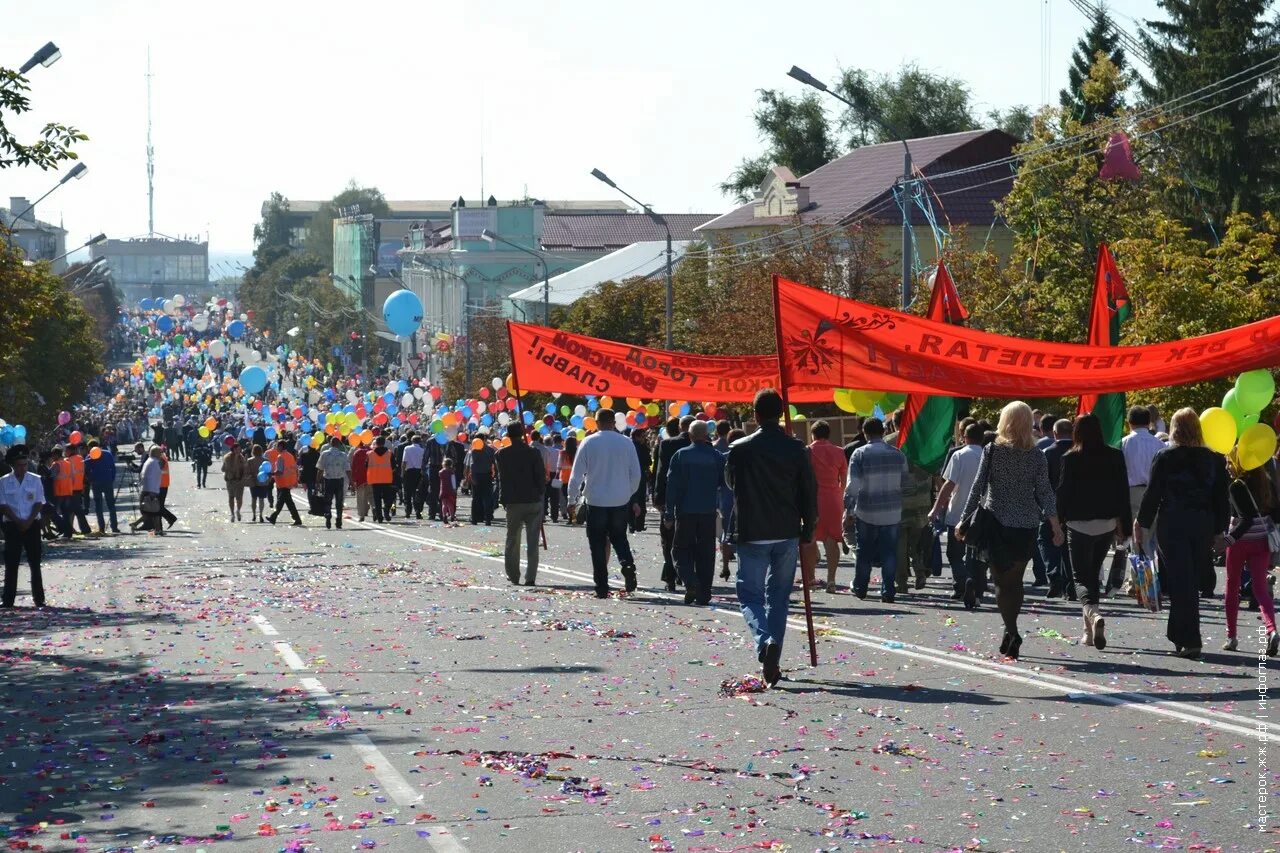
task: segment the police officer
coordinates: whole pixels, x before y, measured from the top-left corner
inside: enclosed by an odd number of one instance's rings
[[[15,445],[6,453],[5,460],[12,468],[11,472],[0,479],[0,519],[5,535],[4,555],[5,571],[0,606],[12,609],[16,596],[17,578],[22,552],[26,553],[31,575],[31,594],[35,606],[40,609],[46,605],[41,570],[42,541],[40,517],[46,501],[41,478],[28,472],[28,451],[24,445]]]

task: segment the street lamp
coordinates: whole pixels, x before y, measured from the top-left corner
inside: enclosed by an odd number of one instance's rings
[[[8,236],[9,245],[11,250],[13,245],[13,231],[22,217],[64,184],[73,179],[80,179],[87,171],[87,167],[83,162],[79,162],[65,175],[61,178],[57,184],[44,194],[15,215],[11,210],[11,225]]]
[[[900,141],[904,149],[903,175],[901,182],[903,193],[902,258],[901,295],[903,311],[909,307],[912,296],[912,270],[910,258],[912,247],[912,235],[909,213],[905,196],[908,186],[913,180],[913,171],[912,158],[905,135],[890,123],[881,115],[871,115],[870,118]],[[857,112],[859,107],[815,77],[794,64],[787,73],[793,79],[835,98]]]
[[[48,42],[42,47],[25,63],[19,68],[19,74],[24,75],[37,65],[48,67],[58,61],[61,57],[61,53],[58,47],[52,42]]]
[[[549,277],[548,266],[544,257],[532,250],[501,237],[487,228],[481,231],[481,239],[492,246],[496,243],[501,243],[531,256],[541,263],[543,271],[543,299],[544,307],[543,326],[549,326]]]
[[[599,169],[595,168],[591,171],[592,176],[619,192],[641,207],[644,213],[656,224],[662,227],[666,234],[666,277],[665,310],[666,346],[667,350],[673,350],[673,279],[672,275],[673,259],[672,239],[669,226],[665,218],[624,190]]]
[[[83,244],[51,260],[50,263],[55,263],[82,249],[98,244],[107,240],[105,233],[100,233]]]

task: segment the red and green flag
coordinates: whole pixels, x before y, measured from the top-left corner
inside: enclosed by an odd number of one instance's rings
[[[899,425],[899,447],[911,464],[935,474],[941,472],[953,436],[959,408],[964,401],[954,397],[911,394],[906,401],[902,421]],[[933,285],[927,317],[931,320],[961,325],[968,319],[969,314],[961,302],[954,283],[944,263],[940,261]]]
[[[1132,306],[1126,286],[1107,245],[1103,243],[1099,246],[1087,344],[1099,346],[1118,346],[1120,339],[1120,325],[1132,315]],[[1118,446],[1125,433],[1126,402],[1124,393],[1081,396],[1077,414],[1093,413],[1100,418],[1104,438],[1111,446]]]

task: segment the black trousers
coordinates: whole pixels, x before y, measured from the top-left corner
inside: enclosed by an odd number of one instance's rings
[[[423,503],[423,497],[421,493],[422,470],[410,468],[404,471],[402,485],[402,502],[405,509],[406,518],[414,514],[421,518]]]
[[[273,521],[279,516],[284,509],[288,509],[293,519],[295,524],[301,524],[301,518],[294,502],[291,488],[278,488],[275,510],[269,518]]]
[[[662,524],[660,528],[660,536],[663,559],[662,580],[670,585],[677,579],[678,575],[675,569],[673,556],[674,536],[674,530]]]
[[[678,515],[674,526],[673,549],[674,558],[687,593],[692,593],[699,604],[709,603],[714,582],[716,547],[716,513],[689,513]]]
[[[549,512],[552,522],[558,522],[560,511],[560,500],[562,488],[553,488],[552,483],[550,482],[545,486],[544,505],[544,519]],[[556,480],[557,485],[563,485]]]
[[[1212,520],[1208,512],[1174,511],[1161,509],[1156,522],[1158,559],[1163,569],[1161,582],[1170,601],[1167,631],[1168,640],[1178,648],[1201,648],[1202,640],[1200,632],[1199,607],[1200,588],[1203,577],[1212,571]]]
[[[1109,547],[1115,536],[1113,531],[1093,536],[1068,528],[1066,532],[1067,536],[1067,551],[1071,557],[1064,567],[1068,573],[1068,579],[1074,579],[1077,597],[1081,605],[1098,605],[1100,600],[1101,572]]]
[[[5,536],[4,551],[5,572],[3,586],[2,601],[5,606],[12,606],[16,598],[18,571],[22,555],[26,553],[31,575],[31,594],[35,606],[43,606],[45,599],[41,569],[42,546],[41,535],[41,526],[38,521],[34,523],[24,532],[15,524],[5,520],[3,527]]]
[[[438,519],[440,514],[440,468],[433,469],[427,469],[427,475],[424,481],[422,488],[425,493],[425,501],[429,514],[429,518]]]
[[[372,484],[374,522],[382,523],[391,519],[391,510],[394,504],[396,495],[394,484]]]
[[[196,464],[194,468],[196,476],[198,488],[205,488],[207,484],[207,478],[209,469],[209,465]]]
[[[472,482],[471,521],[475,523],[481,522],[492,525],[494,510],[494,484],[492,475],[472,475]]]
[[[326,520],[331,516],[336,516],[338,528],[341,528],[346,488],[346,479],[340,478],[336,479],[323,479],[326,502]]]
[[[621,563],[624,576],[635,573],[635,566],[627,535],[628,519],[631,513],[630,506],[602,507],[591,505],[586,520],[586,530],[592,563],[593,575],[597,593],[607,594],[609,590],[608,571],[609,549],[611,545]]]
[[[160,514],[170,526],[177,521],[177,517],[172,512],[167,509],[167,495],[170,488],[166,486],[161,488],[159,492],[161,508]]]

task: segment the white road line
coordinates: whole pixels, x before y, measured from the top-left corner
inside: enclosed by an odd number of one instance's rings
[[[427,839],[433,849],[441,853],[467,853],[467,849],[453,838],[446,826],[431,826],[430,830],[431,834]]]
[[[250,616],[251,621],[256,625],[265,636],[278,636],[279,632],[270,624],[264,616],[255,613]]]
[[[1185,703],[1161,699],[1158,695],[1120,690],[1104,685],[1054,674],[1038,673],[1031,674],[1008,665],[976,658],[967,658],[950,651],[907,644],[890,648],[887,638],[824,625],[827,636],[838,641],[908,657],[920,661],[978,674],[987,675],[1054,693],[1065,691],[1089,694],[1089,698],[1114,707],[1122,707],[1153,715],[1211,727],[1268,742],[1280,742],[1280,734],[1258,728],[1257,721],[1245,716],[1198,707]],[[384,535],[498,563],[504,562],[502,558],[471,548],[387,528],[365,522],[362,526]],[[540,563],[539,571],[572,579],[594,582],[591,575]],[[803,619],[788,619],[788,625],[803,632],[805,625]],[[646,590],[647,594],[674,599],[674,595],[661,591]],[[712,604],[711,609],[724,613],[738,611]]]
[[[292,648],[290,644],[286,642],[275,642],[274,646],[277,652],[292,670],[305,670],[307,666],[296,652]]]

